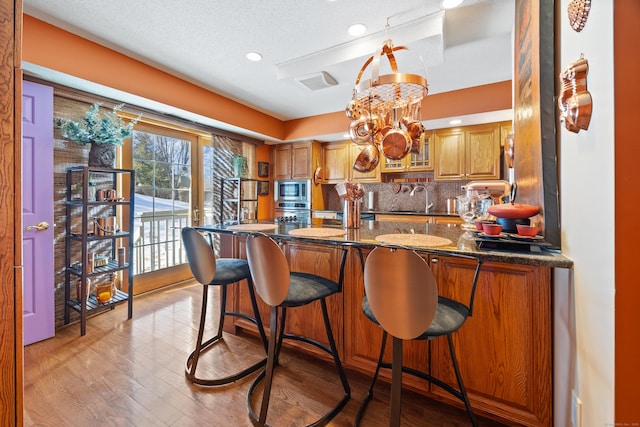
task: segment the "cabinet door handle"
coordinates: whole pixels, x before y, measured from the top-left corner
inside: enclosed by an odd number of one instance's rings
[[[439,260],[438,258],[432,258],[432,261],[431,259],[432,264],[436,264],[440,261]]]
[[[35,225],[26,226],[25,231],[35,230],[34,229],[38,231],[44,231],[48,229],[50,227],[49,226],[48,222],[44,221],[42,221]]]

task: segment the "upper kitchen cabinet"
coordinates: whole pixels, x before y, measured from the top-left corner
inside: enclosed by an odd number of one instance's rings
[[[380,170],[377,166],[374,170],[365,173],[354,170],[353,165],[364,146],[360,146],[349,141],[326,143],[323,147],[323,159],[324,183],[330,184],[347,181],[360,182],[380,182]]]
[[[380,160],[380,168],[382,173],[413,172],[429,171],[433,169],[433,131],[429,132],[425,132],[420,141],[420,148],[419,153],[407,155],[403,159],[397,160],[392,160],[382,156]]]
[[[273,178],[277,180],[296,179],[311,179],[313,176],[313,170],[315,166],[319,166],[320,152],[321,149],[319,143],[314,141],[304,142],[274,145],[272,149],[272,158],[274,175]]]
[[[457,180],[500,179],[500,167],[501,123],[496,123],[486,124],[466,127],[437,130],[434,137],[435,161],[435,168],[434,179],[442,181]]]
[[[323,178],[325,183],[337,183],[346,181],[349,177],[349,144],[346,142],[332,142],[323,145]]]

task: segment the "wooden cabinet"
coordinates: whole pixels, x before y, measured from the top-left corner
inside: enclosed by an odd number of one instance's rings
[[[420,152],[417,154],[411,154],[399,160],[392,160],[382,156],[380,164],[381,173],[408,172],[417,172],[434,170],[433,155],[434,151],[433,142],[433,132],[426,132],[421,139],[421,143]]]
[[[434,178],[441,181],[450,180],[500,179],[500,161],[501,131],[500,122],[480,125],[440,130],[435,132],[434,143],[435,155]]]
[[[339,247],[324,245],[313,245],[294,242],[288,242],[282,247],[288,259],[291,271],[313,273],[338,282],[340,272],[339,269],[342,251]],[[324,325],[320,303],[315,303],[302,307],[297,307],[287,310],[287,316],[285,332],[306,336],[325,345],[329,345]],[[333,333],[338,346],[340,357],[344,360],[343,343],[343,294],[335,294],[326,299]],[[251,302],[245,285],[238,287],[233,287],[229,289],[231,295],[227,304],[228,309],[244,313],[252,313]],[[223,252],[221,256],[239,256],[246,259],[245,251],[246,237],[238,237],[233,244],[235,248],[232,252]],[[265,329],[269,328],[270,308],[258,297],[258,304],[260,313]],[[257,332],[255,325],[243,319],[236,319],[235,325],[244,328]],[[327,353],[303,345],[304,350],[310,352],[319,357],[329,359]],[[225,236],[223,247],[231,243],[229,236]],[[286,344],[299,348],[299,343],[290,341]]]
[[[435,224],[456,225],[460,225],[464,224],[464,220],[458,216],[433,216],[431,221]]]
[[[328,143],[323,146],[323,160],[324,182],[328,184],[344,182],[344,181],[363,182],[380,182],[380,168],[378,167],[369,172],[364,173],[353,170],[353,165],[364,146],[360,146],[350,141],[344,141],[342,142]]]
[[[272,158],[274,177],[275,180],[291,179],[309,179],[313,177],[313,167],[317,161],[319,166],[319,150],[318,143],[314,142],[302,142],[298,143],[282,144],[273,146],[272,153]]]
[[[494,416],[511,425],[552,426],[552,340],[551,317],[551,273],[549,268],[525,265],[485,262],[481,269],[472,315],[453,337],[459,364],[472,406],[478,414]],[[345,272],[345,286],[342,294],[331,297],[329,303],[332,325],[345,367],[370,376],[374,372],[381,340],[381,330],[363,315],[360,305],[364,291],[361,263],[354,248],[349,254]],[[426,256],[435,274],[441,295],[468,303],[476,262],[448,256]],[[421,370],[430,369],[433,375],[457,388],[446,341],[443,337],[429,342],[409,341],[402,347],[406,366]],[[340,249],[287,241],[285,248],[292,270],[307,271],[337,279]],[[323,331],[319,308],[311,306],[291,311],[287,326],[288,330],[308,334],[322,342],[326,341]],[[444,400],[461,407],[461,403],[439,388],[405,375],[404,385],[414,391]],[[231,288],[233,307],[245,313],[252,313],[245,286]],[[243,256],[245,238],[235,237],[242,241],[240,249],[222,256]],[[240,318],[234,323],[255,332],[255,326]],[[268,309],[259,301],[263,320],[268,318]],[[380,375],[389,382],[390,373],[385,370]],[[387,346],[387,360],[391,360],[391,345]],[[365,258],[370,250],[363,249]]]
[[[392,214],[376,214],[375,219],[376,221],[389,222],[403,222],[426,223],[438,224],[453,225],[460,225],[465,222],[460,217],[450,216],[417,215],[408,215],[396,214],[390,213]]]
[[[473,408],[499,416],[509,421],[532,426],[552,426],[552,368],[551,281],[549,268],[499,263],[485,263],[482,267],[473,308],[473,314],[453,336],[454,343],[465,385]],[[432,267],[438,283],[439,293],[443,296],[462,301],[468,301],[475,263],[450,257],[433,257]],[[433,375],[451,385],[456,383],[446,340],[432,340],[431,355],[431,367]],[[432,387],[431,392],[444,399],[453,399],[450,395],[437,387]]]
[[[433,223],[433,217],[426,215],[413,215],[391,214],[376,214],[375,219],[376,221],[387,222],[396,222],[429,223]]]
[[[346,142],[336,142],[332,143],[327,143],[323,145],[323,182],[328,183],[338,183],[343,182],[349,179],[349,144]]]

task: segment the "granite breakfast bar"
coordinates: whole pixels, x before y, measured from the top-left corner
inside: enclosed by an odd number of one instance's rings
[[[382,333],[361,313],[361,301],[364,292],[359,250],[366,256],[374,246],[393,244],[410,247],[420,253],[429,263],[437,280],[440,295],[468,302],[475,261],[450,256],[454,254],[470,255],[483,261],[472,316],[453,337],[462,373],[472,406],[478,414],[495,418],[512,425],[551,426],[553,418],[552,377],[552,268],[572,268],[572,261],[561,254],[544,250],[543,246],[530,247],[534,252],[481,249],[478,236],[459,227],[436,224],[361,221],[359,229],[344,229],[340,220],[315,219],[310,223],[274,223],[266,220],[253,224],[203,226],[198,229],[219,235],[221,256],[245,257],[244,242],[248,234],[259,232],[269,235],[281,242],[292,271],[307,271],[337,280],[342,245],[348,245],[350,249],[346,266],[343,292],[328,299],[332,325],[343,363],[346,368],[370,375],[375,367]],[[404,351],[405,364],[416,369],[430,368],[431,374],[452,385],[456,382],[445,341],[435,340],[431,342],[407,342]],[[326,340],[318,307],[312,306],[290,313],[286,329],[292,333],[303,333],[321,342]],[[460,404],[437,387],[406,377],[405,387],[452,405]],[[251,307],[247,293],[240,291],[230,296],[228,303],[235,310],[250,313]],[[254,330],[253,325],[239,318],[229,331],[235,332],[239,329]],[[268,307],[260,301],[261,318],[268,319]]]

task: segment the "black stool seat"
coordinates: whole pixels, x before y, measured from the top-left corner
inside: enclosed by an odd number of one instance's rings
[[[212,386],[227,384],[238,380],[258,370],[266,364],[266,357],[250,366],[245,368],[234,374],[219,378],[202,378],[197,375],[197,367],[200,356],[215,344],[223,340],[223,329],[226,316],[232,316],[246,319],[257,325],[265,352],[267,348],[267,342],[266,337],[259,313],[252,282],[251,274],[247,260],[232,258],[222,258],[216,259],[213,249],[212,241],[207,239],[195,229],[190,227],[184,227],[182,231],[182,238],[191,270],[194,276],[203,286],[201,313],[196,346],[193,352],[188,356],[185,369],[185,375],[189,381],[199,385]],[[226,310],[227,286],[242,281],[246,281],[253,309],[254,318],[243,313]],[[216,335],[204,342],[203,338],[206,321],[206,314],[209,288],[215,286],[221,286],[220,313]]]
[[[244,279],[250,278],[250,272],[248,263],[246,260],[234,258],[216,258],[216,271],[213,280],[207,285],[225,285],[238,282]]]
[[[466,320],[469,315],[469,308],[465,305],[459,302],[443,297],[439,296],[435,316],[427,331],[413,339],[418,340],[427,340],[434,337],[446,335],[454,332],[459,329]],[[362,309],[367,318],[373,322],[379,325],[379,323],[371,310],[367,296],[365,295],[362,300]]]

